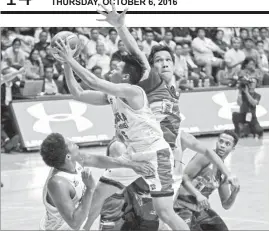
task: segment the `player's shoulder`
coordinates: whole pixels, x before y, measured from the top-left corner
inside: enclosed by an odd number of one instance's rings
[[[55,175],[51,177],[48,181],[47,186],[49,191],[53,191],[58,190],[62,191],[63,190],[70,190],[72,189],[71,185],[69,181],[63,177],[61,176]]]

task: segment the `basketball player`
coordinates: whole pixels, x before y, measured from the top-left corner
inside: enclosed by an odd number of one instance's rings
[[[192,159],[187,166],[184,172],[183,182],[178,192],[178,195],[174,204],[174,208],[178,215],[184,219],[189,226],[191,230],[200,230],[198,231],[214,230],[218,231],[228,230],[227,226],[215,211],[211,209],[209,204],[208,199],[215,189],[218,189],[221,202],[224,209],[229,209],[233,204],[240,189],[239,184],[236,184],[239,186],[231,186],[231,191],[228,183],[222,181],[221,174],[218,168],[212,165],[208,159],[205,156],[198,153]],[[225,159],[235,147],[238,141],[237,135],[232,131],[224,131],[219,137],[216,143],[216,152],[224,162]]]
[[[131,158],[134,160],[149,161],[155,166],[155,174],[146,177],[147,182],[150,186],[154,206],[159,217],[174,230],[188,230],[188,227],[183,220],[174,213],[173,208],[173,190],[172,186],[173,180],[172,176],[173,160],[169,145],[165,141],[159,124],[148,106],[147,97],[143,89],[136,85],[140,80],[142,76],[142,68],[135,58],[129,55],[125,56],[123,61],[118,64],[112,75],[112,82],[108,82],[97,77],[77,63],[72,55],[72,51],[69,45],[60,40],[57,44],[58,53],[65,61],[64,68],[68,86],[71,92],[78,100],[97,105],[102,105],[111,104],[115,117],[116,129],[124,138],[124,142],[127,146],[128,154],[125,158]],[[100,213],[100,211],[105,199],[109,197],[118,191],[117,185],[111,183],[114,174],[106,170],[105,176],[101,178],[95,191],[96,199],[93,200],[95,204],[91,208],[88,218],[94,221]],[[81,79],[96,91],[83,91],[78,87],[73,75],[72,69],[76,72]],[[228,176],[229,181],[233,182],[233,178],[224,167],[223,171],[225,176]],[[134,179],[129,179],[128,184],[125,180],[126,187],[139,177],[139,175]],[[89,220],[84,228],[88,229],[91,224]],[[223,163],[218,158],[216,162]],[[219,164],[221,169],[224,165]]]
[[[41,224],[41,229],[48,230],[62,230],[79,229],[86,217],[90,208],[93,192],[95,188],[94,182],[90,173],[84,171],[82,166],[102,168],[120,168],[124,167],[131,168],[141,174],[146,173],[147,175],[151,168],[143,163],[130,162],[121,159],[108,157],[91,155],[79,152],[78,146],[67,140],[60,133],[52,133],[44,140],[41,146],[41,155],[45,163],[52,168],[45,184],[43,192],[43,201],[46,208],[46,215]]]

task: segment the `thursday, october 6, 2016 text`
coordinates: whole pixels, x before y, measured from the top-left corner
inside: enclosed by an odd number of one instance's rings
[[[72,5],[76,6],[85,5],[98,6],[98,4],[108,5],[112,4],[126,6],[153,6],[158,5],[162,6],[171,5],[177,5],[178,1],[179,0],[53,0],[53,5],[57,6],[59,5],[63,6],[64,5],[68,6]]]

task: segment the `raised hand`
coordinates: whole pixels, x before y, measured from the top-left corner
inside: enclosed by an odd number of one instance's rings
[[[117,13],[115,6],[115,4],[112,4],[112,11],[111,11],[105,6],[101,4],[99,5],[106,11],[104,12],[103,12],[97,9],[97,12],[106,17],[104,18],[106,19],[97,19],[97,21],[106,21],[114,27],[120,27],[124,26],[125,20],[125,16],[128,9],[126,8],[121,14]]]
[[[60,57],[66,62],[67,60],[72,58],[74,53],[75,50],[76,52],[76,48],[72,50],[68,41],[65,41],[65,42],[60,38],[59,40],[55,42],[57,47],[53,48],[56,49]]]

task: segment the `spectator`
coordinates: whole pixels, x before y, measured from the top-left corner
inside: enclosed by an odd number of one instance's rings
[[[241,43],[241,39],[239,38],[233,38],[232,41],[232,48],[226,52],[224,57],[225,65],[226,66],[225,70],[220,70],[218,74],[217,75],[218,81],[219,81],[221,85],[227,85],[231,86],[235,84],[238,75],[241,70],[241,65],[245,59],[246,58],[245,54],[241,49],[240,51]]]
[[[5,52],[4,59],[9,67],[12,67],[18,70],[22,67],[24,66],[26,58],[26,54],[22,51],[21,46],[21,40],[16,38],[17,39],[14,39],[12,43],[12,47],[8,48]]]
[[[191,55],[190,54],[191,48],[190,50],[189,44],[185,43],[184,45],[183,43],[182,56],[186,57],[185,58],[187,63],[188,69],[188,75],[190,78],[191,79],[198,79],[199,81],[200,77],[203,81],[206,77],[206,74],[195,64]]]
[[[104,42],[104,40],[103,40],[101,35],[100,35],[98,30],[94,28],[91,31],[91,41],[90,39],[88,43],[87,43],[85,47],[87,55],[87,58],[85,59],[89,59],[92,56],[97,53],[96,46],[97,48],[97,42],[101,42],[100,41]]]
[[[237,37],[239,36],[239,32],[238,30],[237,32],[238,28],[228,27],[219,27],[218,30],[222,30],[224,34],[223,36],[223,40],[230,48],[230,46],[232,42],[232,38]]]
[[[249,31],[245,28],[240,28],[240,36],[241,40],[243,43],[241,45],[242,50],[243,49],[245,44],[244,43],[247,38],[249,38]]]
[[[110,58],[109,56],[105,54],[105,47],[103,42],[98,41],[96,45],[96,51],[97,53],[95,54],[90,58],[86,67],[87,67],[87,69],[91,70],[94,66],[98,66],[102,68],[102,76],[108,72],[109,70]]]
[[[229,47],[227,43],[226,42],[225,43],[223,39],[224,35],[224,31],[223,30],[219,30],[218,28],[218,30],[215,37],[214,42],[219,48],[225,52],[229,50]],[[217,57],[222,58],[222,56],[217,53],[215,53],[213,54]]]
[[[263,81],[262,85],[269,85],[269,65],[267,57],[264,50],[264,42],[262,41],[258,41],[257,44],[257,50],[260,56],[261,64],[261,70],[262,70],[264,75],[263,77]]]
[[[47,42],[51,42],[51,37],[52,39],[50,31],[50,27],[39,27],[37,28],[36,28],[34,36],[36,44],[37,43],[39,42],[40,35],[42,32],[43,31],[47,32],[47,37],[48,35]]]
[[[133,36],[135,40],[138,40],[139,39],[137,31],[135,29],[131,28],[130,31],[131,35]]]
[[[268,29],[264,27],[265,28],[261,28],[260,31],[261,40],[263,41],[264,45],[264,52],[265,50],[267,57],[269,54],[269,42],[268,33]]]
[[[28,60],[25,61],[25,62],[26,78],[29,79],[38,79],[43,77],[44,75],[44,68],[43,63],[38,50],[34,48],[31,52]]]
[[[144,49],[142,41],[138,39],[137,41],[136,39],[139,49],[144,52]]]
[[[255,92],[256,83],[257,83],[256,79],[254,78],[251,83],[242,89],[242,88],[239,89],[239,93],[238,95],[237,102],[240,107],[240,112],[234,112],[232,116],[232,120],[235,128],[235,131],[239,137],[241,137],[241,133],[244,127],[244,126],[246,122],[249,126],[251,133],[256,134],[258,134],[258,137],[261,138],[263,134],[263,130],[259,123],[257,119],[256,112],[256,106],[258,105],[261,98],[261,95]]]
[[[53,78],[53,67],[51,66],[47,66],[43,69],[45,69],[44,83],[43,90],[42,92],[47,95],[49,95],[54,94],[54,95],[59,93],[59,88],[56,82]]]
[[[119,40],[118,45],[118,51],[117,51],[112,55],[111,59],[116,60],[114,59],[121,60],[122,60],[122,57],[128,54],[125,46],[123,42],[121,41],[123,40]]]
[[[243,51],[245,54],[246,58],[252,58],[258,66],[259,68],[261,67],[260,58],[258,51],[255,49],[254,48],[254,43],[252,39],[251,38],[247,38],[245,41],[245,49],[244,47]]]
[[[102,79],[102,68],[98,66],[94,66],[91,71],[91,72],[99,78]]]
[[[263,80],[263,75],[262,71],[258,68],[258,66],[255,61],[255,60],[250,57],[247,57],[242,64],[242,69],[239,73],[239,78],[244,77],[246,77],[250,79],[256,79],[257,81],[257,86],[260,86],[262,84]]]
[[[186,84],[186,83],[188,79],[188,69],[187,62],[184,56],[182,56],[182,46],[179,44],[176,45],[175,54],[175,58],[174,73],[177,80],[179,80],[180,84],[182,84],[180,83]],[[197,86],[198,84],[198,80],[196,80],[194,85]]]
[[[42,31],[39,36],[39,42],[35,44],[34,48],[38,50],[39,52],[41,51],[45,51],[47,46],[49,45],[49,42],[47,41],[48,39],[48,32],[44,31]]]
[[[111,56],[112,54],[118,50],[118,43],[119,39],[117,31],[113,28],[109,30],[109,36],[107,42],[107,54]]]
[[[260,33],[259,28],[255,27],[253,28],[252,29],[252,39],[255,45],[258,41],[261,41]]]
[[[185,27],[174,27],[173,26],[172,31],[174,37],[174,41],[177,43],[183,44],[184,43],[191,43],[192,41],[192,37],[190,35],[189,28]]]
[[[205,71],[208,78],[212,81],[214,78],[212,75],[212,67],[221,67],[223,64],[223,60],[218,58],[214,57],[213,52],[217,52],[218,54],[223,55],[224,51],[220,49],[217,45],[213,43],[211,39],[205,37],[205,31],[203,28],[199,28],[201,29],[198,29],[198,37],[197,37],[193,40],[192,45],[196,63],[200,66],[205,67]]]
[[[146,31],[146,37],[144,41],[142,43],[144,48],[144,52],[146,55],[148,57],[150,53],[153,46],[157,45],[159,44],[155,41],[154,40],[154,35],[153,31]]]
[[[168,46],[174,53],[176,47],[176,43],[172,40],[173,38],[173,36],[172,31],[169,30],[165,32],[165,34],[164,38],[159,44],[164,46]]]
[[[110,71],[104,75],[104,79],[108,81],[111,81],[111,75],[112,71],[116,69],[117,68],[117,64],[122,60],[115,59],[111,59],[110,64]]]

